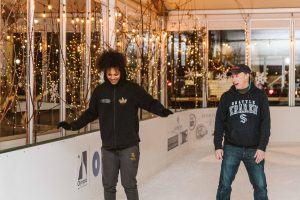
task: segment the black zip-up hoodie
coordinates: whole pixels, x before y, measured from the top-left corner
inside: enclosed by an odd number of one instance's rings
[[[102,142],[102,146],[106,149],[121,149],[133,146],[139,143],[140,140],[139,135],[139,129],[138,108],[144,109],[157,115],[163,116],[164,106],[159,101],[155,99],[140,86],[137,84],[126,80],[126,74],[125,69],[120,68],[121,76],[118,84],[114,85],[110,83],[105,74],[105,82],[94,89],[90,100],[89,107],[79,118],[79,119],[71,123],[72,130],[77,130],[87,125],[88,123],[93,121],[98,118],[99,119]]]
[[[222,96],[217,110],[215,123],[214,140],[215,149],[222,149],[222,142],[224,136],[224,144],[228,144],[241,147],[256,148],[265,151],[267,145],[269,141],[270,131],[270,114],[268,100],[266,95],[264,91],[259,89],[252,84],[248,92],[244,94],[239,93],[233,85],[227,92],[225,92]]]

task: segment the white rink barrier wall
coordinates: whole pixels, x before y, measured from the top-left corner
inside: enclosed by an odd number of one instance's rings
[[[98,200],[103,198],[103,192],[101,180],[101,141],[99,131],[49,143],[3,153],[0,154],[0,199],[7,200],[83,200]],[[213,135],[214,123],[216,108],[208,109],[196,109],[178,112],[166,118],[162,118],[158,117],[140,122],[140,135],[141,139],[140,148],[141,154],[138,178],[139,182],[144,181],[174,161],[182,158],[182,156],[194,148],[211,148],[213,154]],[[300,112],[300,107],[271,107],[272,134],[270,142],[300,142],[300,128],[297,124]],[[2,144],[4,147],[8,144]]]
[[[81,200],[98,200],[103,198],[103,192],[101,180],[101,146],[100,131],[95,132],[66,139],[8,152],[0,154],[0,199],[7,200]],[[196,137],[196,129],[199,133],[199,137],[203,137],[212,133],[212,127],[207,128],[201,123],[208,119],[210,125],[213,124],[215,109],[205,109],[201,110],[193,110],[178,112],[166,118],[162,118],[158,117],[140,122],[140,135],[141,139],[140,148],[141,154],[138,178],[139,183],[143,181],[171,163],[176,159],[180,159],[190,149],[192,142]]]

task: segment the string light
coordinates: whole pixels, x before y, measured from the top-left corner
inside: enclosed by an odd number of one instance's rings
[[[158,27],[145,25],[148,29],[141,30],[141,26],[130,24],[125,14],[116,11],[117,16],[121,19],[115,20],[116,26],[116,41],[117,45],[128,57],[128,71],[129,79],[137,81],[139,71],[142,72],[143,85],[149,92],[155,96],[159,93],[157,85],[160,77],[156,75],[160,73],[160,65],[163,65],[160,60],[162,34],[167,37],[167,32],[155,29]],[[81,92],[83,89],[83,81],[86,73],[83,65],[85,46],[83,38],[85,38],[85,33],[82,33],[84,25],[77,24],[70,28],[74,28],[73,33],[67,33],[67,44],[66,49],[67,53],[66,58],[67,90],[67,99],[64,99],[72,109],[67,111],[69,118],[74,119],[78,117],[79,111],[83,111],[84,98]],[[48,71],[46,73],[42,63],[43,59],[36,59],[35,66],[35,76],[40,77],[46,76],[47,86],[37,85],[37,96],[43,96],[43,87],[49,91],[50,83],[54,86],[59,84],[60,80],[59,69],[60,62],[59,59],[61,51],[57,32],[52,33],[53,41],[47,37],[47,46],[43,47],[42,43],[38,42],[35,47],[35,52],[40,51],[44,55],[52,54],[46,58]],[[101,42],[102,36],[100,30],[104,21],[96,15],[100,22],[101,26],[95,22],[95,28],[99,35],[92,36],[91,53],[92,66],[95,66],[95,58],[103,51],[104,47]],[[93,88],[99,83],[99,73],[96,68],[91,68]],[[80,22],[90,23],[96,19],[94,17],[83,19],[77,17],[74,19],[72,15],[71,23],[74,24]],[[143,64],[138,55],[141,49],[144,49],[143,60]],[[21,47],[25,49],[27,41],[23,37]],[[26,66],[26,61],[20,59],[19,66]],[[48,0],[48,9],[52,10],[51,2]],[[20,87],[25,88],[26,84],[24,80]],[[60,23],[60,18],[52,17]],[[66,17],[65,11],[62,16]],[[142,45],[141,37],[144,40]],[[109,15],[109,20],[113,19]],[[78,13],[76,15],[80,16],[79,11]],[[14,84],[11,80],[10,84]],[[51,89],[55,90],[55,86]],[[58,98],[54,101],[58,102]],[[48,14],[48,17],[53,16]],[[167,55],[164,56],[166,60]],[[15,63],[13,62],[6,62],[9,63]],[[17,65],[17,60],[15,62]]]
[[[46,17],[45,8],[42,15],[43,19],[44,18]]]
[[[48,6],[47,6],[49,10],[52,10],[52,6],[50,0],[48,0]]]

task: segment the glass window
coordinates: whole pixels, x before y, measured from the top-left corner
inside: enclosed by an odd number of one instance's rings
[[[289,30],[285,30],[271,29],[265,30],[259,29],[261,30],[251,30],[251,61],[252,69],[254,73],[255,83],[258,87],[264,89],[267,93],[269,100],[269,104],[273,106],[277,106],[288,105],[288,77],[289,65],[290,39],[290,34]]]
[[[202,106],[202,78],[203,74],[202,72],[204,63],[203,62],[203,58],[202,37],[203,33],[200,31],[194,31],[190,32],[170,32],[168,38],[168,63],[167,76],[168,105],[174,108],[196,108]]]
[[[27,12],[26,9],[26,2],[21,2],[18,4],[13,4],[8,1],[1,1],[1,21],[0,46],[1,50],[0,55],[0,126],[0,137],[11,136],[19,134],[24,134],[26,131],[26,106],[25,102],[26,98],[26,83],[27,49],[27,42],[26,20],[17,20],[15,16],[26,19]],[[36,72],[37,76],[37,81],[41,81],[41,61],[40,63],[41,57],[40,45],[41,34],[36,32],[34,39],[34,52],[35,54],[34,61],[39,68]],[[37,87],[35,91],[40,92],[41,87]]]
[[[241,64],[245,63],[245,35],[244,30],[214,30],[209,32],[209,61],[208,66],[209,70],[208,75],[208,107],[212,107],[217,106],[220,98],[222,94],[230,88],[232,84],[231,80],[227,78],[226,73],[229,67],[235,64]]]
[[[26,1],[21,1],[16,4],[12,4],[8,1],[2,1],[1,6],[6,10],[2,12],[1,34],[0,45],[2,50],[0,57],[0,96],[4,96],[7,98],[0,98],[0,136],[8,136],[26,133],[26,84],[27,54],[27,45],[29,41],[27,39],[27,27],[26,20],[18,20],[17,17],[21,19],[26,19],[27,13]],[[35,102],[34,109],[34,133],[38,135],[46,133],[57,132],[56,126],[59,120],[59,90],[60,78],[59,74],[61,53],[59,31],[60,24],[59,11],[59,1],[49,1],[44,4],[36,4],[34,19],[34,60],[33,64],[34,74],[34,93],[31,95]],[[66,90],[67,96],[66,102],[67,112],[67,120],[72,120],[77,117],[87,103],[84,93],[85,65],[85,28],[86,24],[85,15],[85,2],[79,3],[76,1],[68,2],[66,10],[67,30],[67,45],[66,58],[67,86]],[[97,57],[103,48],[101,45],[101,4],[93,1],[92,0],[91,17],[88,22],[91,24],[91,58],[92,90],[99,82],[99,75],[97,69],[95,69],[95,62]]]

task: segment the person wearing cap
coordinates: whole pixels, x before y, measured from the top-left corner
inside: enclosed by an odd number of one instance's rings
[[[228,73],[231,76],[233,84],[231,88],[221,96],[220,102],[216,114],[214,136],[215,156],[217,160],[222,160],[219,182],[216,198],[218,200],[229,200],[232,190],[231,186],[239,167],[240,163],[243,162],[245,166],[251,183],[254,189],[254,200],[268,200],[266,176],[264,171],[265,153],[269,140],[270,134],[270,115],[268,99],[264,91],[257,88],[251,81],[250,77],[251,71],[250,67],[244,64],[233,65]]]
[[[149,94],[139,85],[130,81],[126,80],[126,60],[123,54],[113,50],[109,50],[102,53],[98,59],[97,65],[104,74],[105,82],[96,87],[92,94],[90,101],[89,106],[78,119],[70,123],[63,121],[58,124],[58,128],[62,127],[67,130],[79,130],[91,122],[98,118],[99,119],[102,144],[101,152],[102,154],[102,181],[104,189],[104,200],[116,200],[116,187],[118,180],[119,170],[121,177],[121,182],[126,194],[128,200],[139,200],[136,177],[138,168],[140,154],[139,149],[139,128],[138,109],[141,108],[162,117],[166,117],[172,113],[170,110],[165,108],[159,101],[155,99]]]

